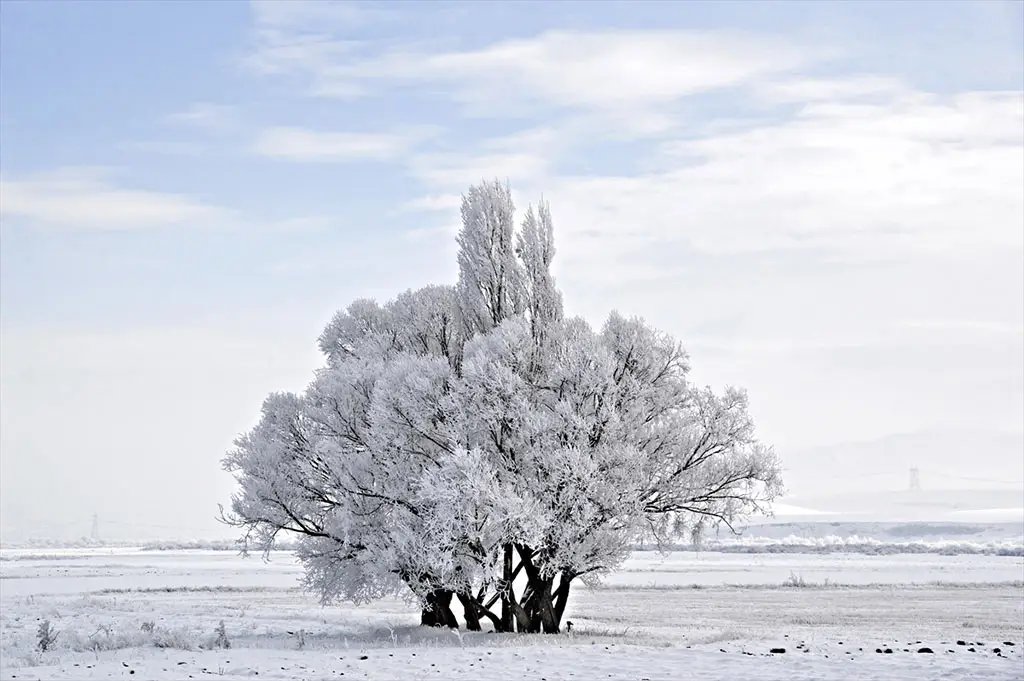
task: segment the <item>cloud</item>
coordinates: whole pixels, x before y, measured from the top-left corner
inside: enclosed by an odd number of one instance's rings
[[[407,211],[449,211],[457,209],[461,206],[461,194],[435,194],[423,196],[417,198],[406,202],[402,208]]]
[[[403,87],[462,103],[469,113],[506,118],[543,114],[545,124],[487,140],[469,140],[463,149],[416,154],[408,160],[408,171],[426,186],[426,195],[406,205],[436,211],[455,206],[450,196],[485,177],[508,178],[521,195],[546,194],[560,218],[560,239],[572,246],[576,263],[604,276],[612,271],[650,278],[672,273],[669,256],[662,267],[650,264],[649,253],[831,252],[833,257],[1024,247],[1024,200],[1018,188],[1024,183],[1024,102],[1021,92],[963,92],[945,97],[912,88],[901,77],[867,71],[839,73],[834,57],[850,57],[849,50],[736,31],[688,30],[550,30],[531,37],[503,39],[469,49],[431,49],[408,44],[354,42],[347,31],[368,18],[354,15],[319,21],[305,10],[284,17],[257,16],[259,29],[273,28],[289,51],[282,59],[257,47],[255,52],[274,72],[298,77],[315,96],[349,96]],[[607,167],[611,153],[595,150],[613,141],[646,140],[657,145],[620,151],[621,169]],[[587,167],[587,156],[605,159],[605,167]],[[343,155],[355,141],[341,139],[338,146]],[[646,259],[644,267],[633,267],[628,261]],[[388,146],[368,145],[384,156]],[[331,144],[316,147],[329,157]]]
[[[946,97],[905,89],[871,101],[848,97],[859,88],[829,87],[838,97],[824,100],[817,82],[805,87],[794,81],[788,92],[809,95],[790,115],[723,128],[716,126],[663,140],[651,149],[638,149],[624,159],[632,170],[569,174],[556,172],[563,153],[557,146],[495,156],[473,154],[413,160],[411,171],[432,188],[449,190],[487,176],[512,177],[515,188],[533,198],[542,191],[553,205],[560,238],[574,267],[602,279],[617,273],[631,277],[634,261],[646,277],[656,276],[660,266],[669,275],[681,255],[774,252],[830,253],[833,258],[867,258],[1024,248],[1024,95],[1020,92],[968,92]],[[574,151],[589,141],[562,142]],[[636,171],[646,161],[653,169]]]
[[[388,86],[431,84],[433,92],[445,87],[447,95],[470,106],[475,112],[501,116],[542,105],[615,111],[640,109],[677,100],[688,95],[740,85],[762,75],[789,72],[827,54],[825,50],[800,47],[783,40],[733,31],[606,30],[596,31],[551,30],[535,37],[503,40],[479,49],[431,52],[403,46],[368,53],[368,46],[323,29],[314,31],[315,24],[293,20],[273,23],[273,40],[259,40],[248,61],[262,73],[289,74],[306,81],[310,95],[348,97]],[[256,30],[266,38],[266,17]]]
[[[518,185],[535,185],[551,175],[553,161],[568,151],[573,142],[579,138],[577,131],[566,124],[530,127],[497,137],[472,141],[472,152],[451,151],[416,154],[408,159],[407,168],[411,175],[430,187],[445,190],[441,196],[420,197],[407,204],[408,209],[418,205],[427,210],[442,210],[445,206],[457,209],[461,202],[461,193],[469,185],[496,178],[509,181],[515,190]]]
[[[410,160],[409,167],[411,174],[429,185],[461,190],[472,184],[491,179],[509,180],[512,184],[535,181],[546,174],[548,169],[547,161],[542,155],[526,152],[518,153],[511,152],[474,155],[467,155],[456,153],[419,155]]]
[[[854,99],[877,95],[882,96],[897,94],[906,89],[906,85],[896,78],[874,75],[854,75],[843,77],[821,78],[798,77],[757,83],[753,87],[754,92],[767,102],[779,104],[784,103],[804,103],[816,101],[822,101]]]
[[[507,118],[542,115],[546,125],[488,140],[468,140],[464,149],[416,155],[408,161],[409,172],[426,186],[428,194],[406,205],[439,212],[447,203],[436,201],[486,177],[509,178],[518,192],[531,197],[543,191],[561,217],[560,237],[594,273],[608,274],[605,261],[614,261],[615,271],[648,278],[671,272],[672,265],[632,267],[628,259],[642,260],[652,251],[686,250],[706,253],[831,251],[833,256],[1024,247],[1022,183],[1022,97],[1020,92],[969,92],[943,97],[911,88],[900,76],[868,72],[838,73],[833,57],[856,57],[839,48],[736,31],[654,30],[551,30],[529,37],[498,40],[473,49],[428,49],[418,45],[351,41],[348,30],[368,18],[349,16],[330,23],[299,12],[286,18],[256,17],[259,28],[274,27],[288,52],[281,58],[258,47],[255,52],[273,72],[295,76],[315,95],[347,97],[401,87],[462,103],[470,114]],[[658,141],[657,148],[619,149],[620,168],[609,168],[609,142]],[[605,167],[589,167],[587,157],[605,160]]]
[[[183,111],[171,114],[166,118],[170,123],[181,124],[211,130],[222,130],[231,127],[234,123],[234,107],[204,102],[196,102]]]
[[[364,63],[351,71],[352,75],[363,72],[368,77],[446,81],[454,88],[456,97],[477,105],[498,105],[515,98],[534,99],[562,106],[604,108],[636,108],[638,104],[671,102],[685,96],[743,83],[761,74],[790,70],[806,62],[809,55],[791,45],[754,36],[722,32],[652,31],[604,31],[598,32],[550,31],[535,38],[503,41],[480,50],[427,55],[395,53]]]
[[[118,146],[122,149],[131,152],[147,153],[174,156],[197,156],[203,153],[204,147],[199,144],[188,142],[164,141],[136,141],[134,142],[126,142]]]
[[[204,203],[183,195],[117,187],[105,180],[106,172],[96,169],[69,167],[52,172],[21,178],[0,177],[0,214],[6,217],[21,217],[36,222],[89,230],[129,230],[208,222],[224,219],[228,214],[224,209]]]
[[[253,21],[259,27],[306,29],[317,27],[323,28],[328,27],[339,28],[361,26],[371,22],[392,17],[396,14],[380,5],[335,0],[331,2],[324,2],[320,0],[251,0],[250,5]]]
[[[323,232],[344,222],[336,217],[320,216],[306,216],[302,217],[292,217],[267,223],[264,227],[267,231],[272,231],[292,233],[302,233]]]
[[[251,48],[239,62],[243,68],[260,75],[281,75],[299,73],[316,73],[352,56],[364,45],[361,41],[340,37],[353,29],[389,19],[397,14],[379,5],[357,4],[353,2],[325,2],[321,0],[255,0],[250,2],[253,24]],[[335,84],[333,91],[336,96],[363,94],[362,86],[352,82],[347,93],[341,84]]]
[[[390,160],[402,155],[427,134],[428,130],[414,130],[403,133],[335,132],[316,131],[299,127],[282,126],[265,129],[258,134],[252,148],[255,153],[267,157],[298,162],[328,162],[366,160]]]

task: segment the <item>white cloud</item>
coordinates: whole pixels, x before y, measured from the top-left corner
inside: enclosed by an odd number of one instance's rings
[[[412,211],[449,211],[457,209],[461,206],[461,194],[435,194],[422,196],[405,203],[402,209]]]
[[[123,188],[112,185],[104,179],[105,174],[102,170],[74,167],[22,178],[0,177],[0,215],[25,218],[33,221],[81,229],[108,230],[124,230],[203,223],[224,219],[228,214],[225,210],[196,200],[184,195]]]
[[[461,190],[472,184],[496,178],[514,184],[518,183],[533,182],[547,174],[548,168],[547,161],[543,155],[526,152],[518,153],[511,152],[474,155],[466,155],[454,153],[418,155],[409,161],[409,169],[414,176],[430,185]]]
[[[253,152],[268,157],[299,162],[331,162],[353,160],[386,160],[393,159],[405,153],[430,131],[424,130],[414,130],[403,133],[335,132],[316,131],[303,128],[282,126],[265,129],[259,133],[253,144]]]
[[[470,153],[449,152],[422,153],[411,157],[407,163],[409,172],[428,186],[445,190],[442,200],[454,209],[461,203],[461,192],[470,185],[485,180],[509,180],[515,191],[519,185],[535,185],[550,176],[552,161],[569,150],[578,139],[581,130],[564,124],[531,127],[498,137],[473,141],[473,149]],[[429,210],[442,209],[442,202],[426,197],[414,201],[408,206],[420,205]]]
[[[525,152],[494,156],[464,155],[413,161],[412,172],[430,186],[450,190],[488,176],[511,177],[515,188],[531,197],[543,192],[552,203],[560,237],[573,263],[599,279],[613,275],[655,277],[672,271],[672,261],[652,262],[652,255],[674,249],[714,253],[830,251],[837,258],[891,257],[901,253],[950,253],[1024,248],[1024,94],[1017,92],[964,93],[948,98],[903,89],[880,102],[819,100],[820,91],[810,88],[813,98],[789,118],[725,130],[711,129],[686,138],[663,141],[656,171],[565,176],[554,172],[563,150],[587,144],[587,139],[562,140],[563,148],[524,145]]]
[[[259,26],[268,26],[282,28],[304,28],[320,26],[346,27],[363,25],[369,21],[379,20],[392,14],[379,6],[334,0],[328,3],[321,0],[251,0],[250,5],[254,22]]]
[[[826,53],[822,50],[809,50],[780,40],[736,32],[714,31],[550,31],[531,38],[506,40],[472,51],[426,52],[411,48],[398,48],[360,57],[366,46],[332,34],[328,28],[312,35],[315,24],[275,23],[273,39],[260,41],[248,61],[264,73],[292,74],[307,80],[312,95],[349,97],[373,87],[427,83],[446,86],[450,95],[480,111],[501,115],[539,104],[617,111],[635,111],[697,93],[743,84],[758,76],[788,72]]]
[[[165,141],[137,141],[135,142],[127,142],[119,145],[121,149],[131,152],[135,152],[156,154],[174,156],[199,156],[204,150],[203,146],[195,143],[187,142]]]
[[[722,32],[652,31],[607,31],[597,32],[551,31],[534,38],[504,41],[480,50],[429,55],[396,53],[358,66],[370,77],[448,81],[455,89],[457,96],[478,105],[487,102],[499,105],[511,98],[533,98],[558,105],[604,108],[637,108],[637,104],[665,103],[690,95],[745,82],[759,75],[789,70],[807,62],[808,53],[782,41],[773,41],[754,36]]]
[[[391,18],[397,14],[381,5],[358,4],[351,2],[326,2],[322,0],[254,0],[250,2],[254,28],[252,38],[253,48],[241,59],[241,66],[257,74],[274,75],[297,73],[318,73],[353,57],[364,44],[360,41],[342,37],[352,29]],[[363,94],[361,84],[352,83],[346,87],[336,83],[332,93],[336,96]]]
[[[233,125],[235,111],[234,107],[204,102],[192,103],[185,111],[173,113],[167,117],[169,122],[207,129],[226,129]]]
[[[843,77],[821,78],[793,77],[757,83],[753,86],[754,92],[768,103],[802,103],[825,100],[839,100],[877,96],[890,96],[905,90],[906,86],[896,78],[873,75],[856,75]]]
[[[293,233],[300,233],[321,232],[344,222],[344,220],[336,217],[320,216],[299,216],[270,222],[265,225],[265,229],[269,231],[275,231]]]

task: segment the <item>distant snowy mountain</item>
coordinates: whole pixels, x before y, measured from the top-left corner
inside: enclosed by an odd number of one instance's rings
[[[857,521],[890,522],[919,520],[924,521],[1005,523],[1024,523],[1024,489],[973,489],[865,492],[825,493],[789,496],[775,509],[777,520],[836,522]]]
[[[901,491],[911,488],[911,469],[916,467],[920,490],[986,489],[1012,491],[1024,491],[1024,432],[1010,432],[958,429],[943,429],[892,435],[878,439],[791,451],[780,451],[786,485],[794,499],[830,493]],[[810,504],[816,510],[828,510]]]

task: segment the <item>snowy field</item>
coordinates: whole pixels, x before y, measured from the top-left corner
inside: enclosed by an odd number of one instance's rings
[[[183,679],[213,676],[228,679],[631,679],[1024,679],[1024,558],[1019,556],[915,554],[911,555],[676,553],[639,552],[598,589],[577,588],[568,608],[573,631],[555,637],[454,633],[419,628],[417,609],[402,601],[323,607],[296,587],[301,572],[289,553],[274,554],[269,562],[224,551],[148,551],[125,549],[26,550],[0,551],[0,676],[4,679]],[[59,631],[52,650],[36,651],[36,631],[45,618]],[[222,620],[230,648],[218,648],[215,631]]]

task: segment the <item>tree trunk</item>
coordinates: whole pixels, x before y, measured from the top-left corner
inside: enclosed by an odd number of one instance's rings
[[[536,591],[532,582],[528,582],[524,590],[521,601],[521,605],[517,611],[517,631],[520,633],[535,633],[539,632],[537,614]]]
[[[531,627],[531,619],[529,615],[521,604],[514,600],[511,603],[511,609],[513,610],[516,620],[516,631],[523,633],[529,632]]]
[[[515,545],[520,555],[520,564],[527,574],[528,584],[522,599],[521,606],[516,613],[520,631],[526,631],[532,633],[559,633],[561,620],[564,612],[569,592],[569,585],[572,577],[562,573],[558,591],[553,590],[554,576],[545,577],[533,562],[532,558],[535,552],[527,546]]]
[[[426,605],[421,612],[421,625],[426,626],[438,627],[459,628],[459,624],[450,607],[453,595],[451,591],[445,590],[434,590],[426,596]]]
[[[466,594],[460,593],[456,595],[463,607],[467,631],[481,631],[481,626],[478,611],[479,605],[471,594]]]
[[[559,625],[563,618],[568,598],[573,577],[567,575],[567,573],[563,572],[561,578],[559,587],[555,594],[554,613],[556,621]]]
[[[528,583],[522,599],[522,606],[526,613],[527,633],[539,633],[542,629],[547,633],[551,633],[553,615],[550,610],[551,591],[550,584],[551,580],[543,577],[539,569],[533,564],[532,559],[534,552],[531,548],[521,545],[515,545],[520,555],[520,560],[527,575]]]
[[[503,578],[501,586],[502,591],[501,606],[501,621],[503,631],[509,632],[513,631],[514,622],[513,620],[514,616],[511,601],[514,597],[512,594],[512,588],[514,580],[513,563],[513,545],[510,543],[503,546]]]
[[[543,578],[537,590],[537,612],[540,626],[544,633],[550,634],[555,633],[559,633],[559,624],[555,617],[555,613],[552,598],[552,588],[553,578]]]
[[[458,621],[450,607],[451,600],[453,595],[451,591],[446,592],[446,597],[442,604],[442,610],[444,617],[445,625],[451,629],[459,629],[459,625]]]
[[[482,604],[480,604],[478,608],[478,613],[486,617],[490,620],[496,633],[503,633],[507,631],[503,627],[500,617]]]

